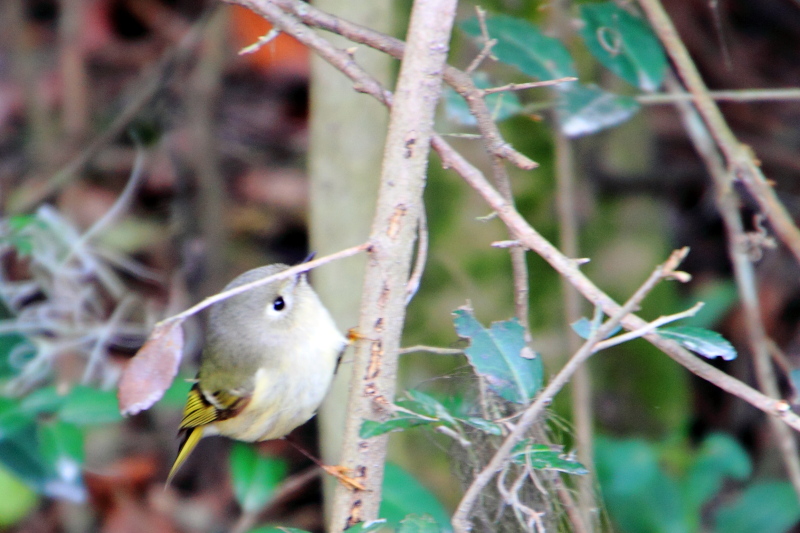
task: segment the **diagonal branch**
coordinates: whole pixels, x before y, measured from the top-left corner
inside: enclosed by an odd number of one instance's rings
[[[466,533],[471,530],[469,517],[474,504],[484,488],[498,472],[502,471],[510,459],[510,452],[524,437],[547,405],[551,404],[555,395],[565,386],[572,376],[595,351],[596,344],[613,331],[626,315],[635,310],[646,296],[660,281],[669,277],[688,252],[688,247],[674,252],[663,265],[659,265],[648,278],[616,313],[592,333],[577,352],[570,359],[531,405],[527,407],[513,429],[488,463],[475,478],[464,494],[453,515],[452,522],[455,533]]]
[[[687,50],[670,19],[659,0],[638,0],[641,6],[672,60],[684,84],[693,97],[695,106],[702,117],[722,153],[731,176],[726,186],[732,187],[733,177],[741,179],[769,220],[774,230],[800,263],[800,231],[778,198],[774,190],[765,177],[758,166],[751,151],[736,138],[709,92]]]
[[[468,74],[453,67],[446,66],[444,72],[444,81],[465,98],[466,102],[478,121],[478,127],[484,139],[489,153],[507,160],[519,168],[529,170],[539,165],[517,151],[504,140],[492,118],[492,113],[486,105],[483,91],[475,86]],[[405,51],[405,42],[321,11],[299,0],[273,0],[274,3],[295,16],[305,24],[338,34],[354,42],[366,45],[386,53],[398,59],[402,59]]]

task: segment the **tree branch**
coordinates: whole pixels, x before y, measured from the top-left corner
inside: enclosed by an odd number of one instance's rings
[[[551,404],[554,397],[566,384],[575,372],[595,351],[595,345],[613,331],[625,316],[635,310],[644,298],[661,280],[669,277],[688,252],[688,247],[673,252],[668,260],[657,268],[640,287],[616,313],[592,333],[586,341],[525,411],[490,461],[475,478],[464,494],[453,515],[452,523],[455,533],[466,533],[471,530],[469,516],[475,502],[484,488],[498,472],[504,468],[515,445],[521,441],[546,406]]]
[[[731,175],[725,187],[731,187],[734,178],[741,179],[768,218],[774,230],[791,252],[800,263],[800,231],[777,197],[774,190],[761,171],[748,147],[740,143],[731,130],[709,92],[687,50],[670,19],[659,0],[638,0],[641,6],[672,60],[684,84],[693,97],[695,105],[724,156]]]

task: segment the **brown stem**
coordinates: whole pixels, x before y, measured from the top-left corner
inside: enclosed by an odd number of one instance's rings
[[[745,248],[747,239],[742,222],[736,193],[730,185],[731,178],[707,129],[699,118],[696,110],[687,102],[677,102],[676,106],[681,114],[684,125],[696,149],[703,159],[715,184],[716,192],[716,202],[726,228],[729,255],[742,305],[746,318],[745,324],[759,388],[766,394],[773,397],[779,397],[780,393],[769,350],[769,344],[761,315],[755,271]],[[788,474],[796,493],[800,498],[800,464],[794,435],[785,425],[774,419],[769,420],[770,425]],[[667,79],[667,87],[675,92],[680,91],[679,84],[674,79]]]
[[[595,351],[596,343],[613,331],[623,318],[633,311],[657,283],[669,275],[686,255],[688,248],[674,252],[666,262],[657,268],[623,306],[619,307],[614,315],[592,333],[586,341],[525,411],[490,461],[476,477],[466,491],[453,514],[452,523],[455,533],[466,533],[471,530],[469,516],[474,504],[484,488],[496,474],[502,470],[508,462],[512,449],[520,442],[546,406],[551,403],[555,395],[567,383],[574,373]]]
[[[731,180],[735,177],[741,179],[768,218],[775,232],[800,263],[800,230],[777,197],[774,190],[761,171],[749,148],[739,142],[728,125],[718,107],[709,94],[708,90],[678,33],[659,0],[638,0],[641,6],[675,66],[684,84],[693,97],[695,106],[705,122],[718,147],[723,154],[731,175],[725,187],[732,187]]]

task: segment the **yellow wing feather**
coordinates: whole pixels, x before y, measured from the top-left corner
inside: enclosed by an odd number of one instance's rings
[[[233,417],[243,409],[249,401],[249,397],[243,397],[224,391],[217,391],[209,395],[211,402],[200,389],[196,382],[189,392],[180,427],[180,433],[184,433],[184,437],[179,447],[178,454],[168,476],[166,483],[168,485],[180,467],[186,460],[204,434],[203,427],[220,420],[224,420]]]

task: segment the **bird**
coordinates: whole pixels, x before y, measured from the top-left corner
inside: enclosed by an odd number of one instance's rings
[[[247,443],[282,438],[312,417],[323,401],[348,342],[308,281],[306,272],[293,276],[259,286],[216,303],[210,307],[198,374],[189,392],[179,429],[182,440],[166,483],[170,483],[179,469],[203,437],[221,435]],[[229,283],[225,291],[285,271],[289,265],[274,264],[246,271]]]

